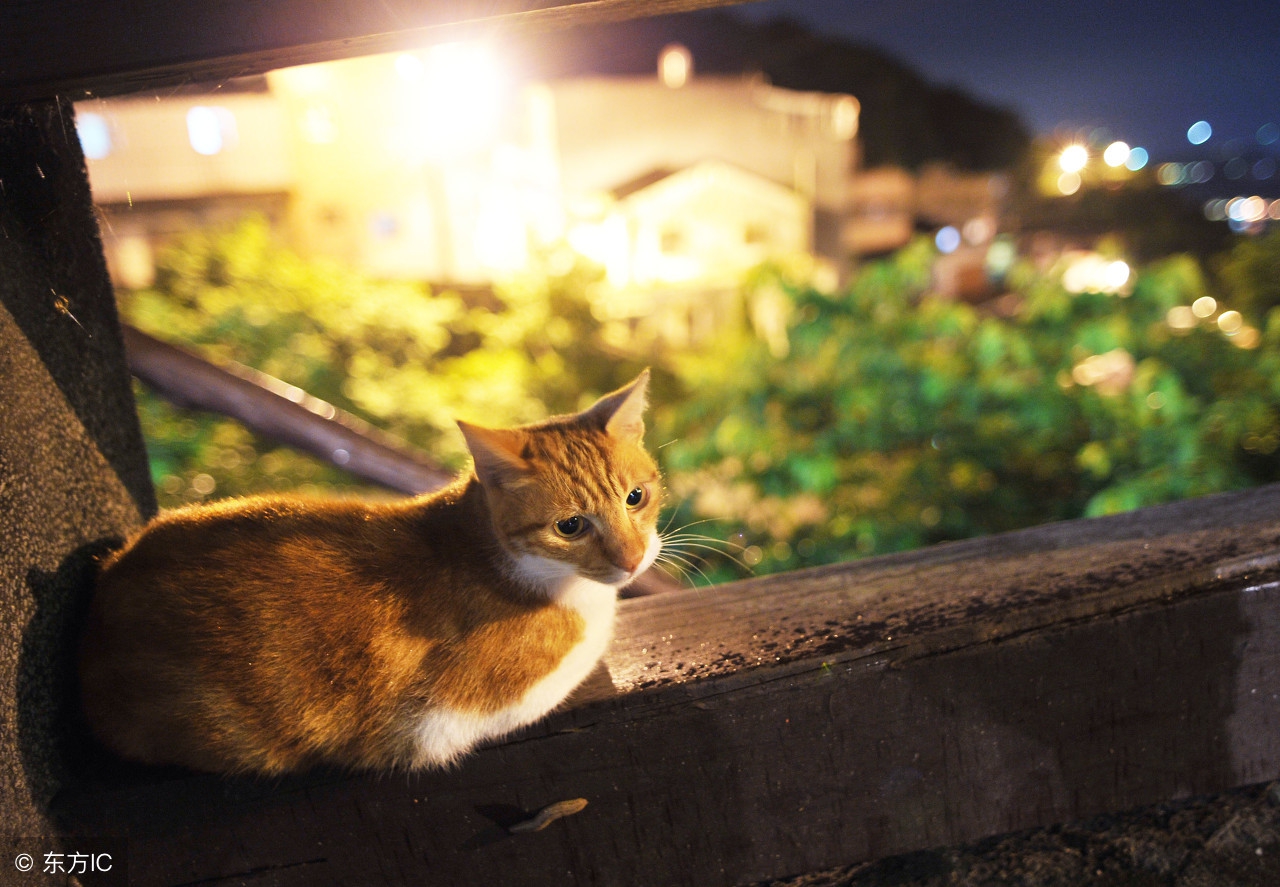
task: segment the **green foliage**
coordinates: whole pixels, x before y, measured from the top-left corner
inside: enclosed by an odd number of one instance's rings
[[[930,247],[919,242],[890,260],[866,267],[845,293],[833,296],[794,286],[789,355],[774,361],[760,342],[744,337],[708,356],[684,361],[691,398],[659,414],[672,485],[693,516],[722,518],[762,560],[761,571],[793,568],[1087,515],[1097,515],[1280,479],[1280,374],[1280,313],[1274,315],[1253,351],[1234,343],[1208,318],[1183,331],[1169,326],[1169,311],[1206,294],[1197,263],[1182,256],[1156,263],[1139,276],[1129,296],[1066,293],[1056,278],[1023,266],[1010,276],[1018,308],[1013,318],[927,294]]]
[[[251,219],[228,231],[195,232],[183,237],[159,258],[156,285],[121,298],[123,318],[149,333],[190,346],[217,362],[233,361],[264,371],[398,435],[451,465],[462,465],[465,448],[453,422],[455,416],[494,425],[525,422],[570,409],[628,380],[642,364],[609,358],[593,345],[594,324],[585,294],[595,281],[593,272],[576,266],[565,272],[530,275],[473,301],[452,292],[433,293],[423,286],[377,281],[329,263],[304,260],[276,244],[264,220]],[[208,496],[300,487],[324,492],[361,487],[346,474],[311,458],[258,439],[230,420],[179,411],[140,389],[140,411],[161,503],[170,506]]]
[[[1097,515],[1280,479],[1280,311],[1272,274],[1280,248],[1277,236],[1240,243],[1207,281],[1196,259],[1176,255],[1145,267],[1126,295],[1068,294],[1060,283],[1062,269],[1017,265],[1005,278],[1011,293],[984,309],[930,295],[933,246],[925,240],[863,270],[842,293],[825,294],[762,268],[747,287],[784,294],[791,308],[784,357],[746,330],[730,331],[698,351],[625,361],[601,343],[590,302],[597,275],[586,268],[531,274],[481,298],[383,282],[294,256],[273,243],[264,223],[252,220],[229,232],[190,234],[164,255],[155,287],[122,298],[124,317],[149,332],[272,373],[459,466],[465,457],[453,416],[495,425],[522,422],[577,408],[655,364],[651,442],[664,465],[673,503],[672,526],[708,521],[696,529],[743,542],[742,559],[764,572],[835,561],[1086,515]],[[338,470],[256,438],[232,422],[177,410],[140,391],[140,410],[163,503],[289,487],[341,490],[356,484]],[[1228,337],[1215,322],[1226,307],[1242,311],[1242,330]],[[1196,320],[1188,305],[1213,291],[1218,312]],[[741,574],[738,567],[713,560],[702,568],[717,580]]]
[[[1261,319],[1280,305],[1280,227],[1273,225],[1268,233],[1263,236],[1240,239],[1231,251],[1217,263],[1217,269],[1225,287],[1235,296],[1234,306]]]

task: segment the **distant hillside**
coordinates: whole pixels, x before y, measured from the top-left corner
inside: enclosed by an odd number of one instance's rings
[[[794,22],[776,21],[759,26],[715,10],[542,32],[523,52],[530,73],[551,78],[587,74],[644,74],[656,72],[656,59],[663,46],[674,41],[686,45],[694,55],[695,75],[762,72],[776,85],[794,89],[851,93],[862,105],[861,129],[866,165],[897,164],[913,168],[930,161],[944,161],[966,170],[1004,169],[1015,166],[1031,143],[1029,133],[1013,112],[983,104],[961,92],[932,85],[902,63],[874,49],[811,33]]]

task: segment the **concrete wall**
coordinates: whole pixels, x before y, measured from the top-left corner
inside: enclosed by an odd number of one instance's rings
[[[125,535],[156,510],[116,316],[70,104],[50,101],[0,107],[0,541],[0,815],[0,849],[8,849],[6,837],[52,835],[59,829],[51,808],[58,793],[76,780],[79,744],[72,668],[76,622],[89,590],[94,555]],[[8,875],[13,857],[6,854],[0,864]]]

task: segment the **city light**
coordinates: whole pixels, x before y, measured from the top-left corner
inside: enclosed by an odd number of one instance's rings
[[[659,58],[659,76],[664,85],[674,89],[684,87],[692,75],[693,61],[690,51],[681,44],[671,44],[663,49]]]
[[[1225,207],[1226,218],[1231,221],[1241,223],[1254,223],[1261,222],[1269,216],[1269,203],[1258,195],[1248,197],[1238,197],[1228,201]]]
[[[410,153],[421,151],[434,158],[459,155],[480,150],[491,143],[498,129],[507,85],[501,66],[486,46],[473,43],[453,42],[434,45],[421,54],[407,53],[396,58],[395,69],[420,110],[415,114],[406,112],[399,139],[402,149]]]
[[[1201,120],[1191,125],[1187,131],[1187,138],[1190,143],[1194,145],[1200,145],[1208,141],[1212,134],[1212,128],[1207,121]]]
[[[1147,150],[1141,147],[1134,147],[1130,151],[1128,156],[1124,163],[1125,166],[1128,170],[1136,172],[1144,168],[1149,160],[1149,155]]]
[[[1217,309],[1217,302],[1213,297],[1207,296],[1203,296],[1198,298],[1192,303],[1191,308],[1192,313],[1198,318],[1207,318],[1213,315]]]
[[[101,115],[93,113],[76,113],[76,130],[81,146],[86,158],[93,160],[105,159],[112,152],[112,141],[110,127],[106,119]]]
[[[1072,174],[1079,173],[1087,165],[1089,157],[1088,151],[1083,145],[1073,144],[1064,149],[1059,156],[1059,165],[1064,173]]]
[[[196,153],[206,156],[214,156],[229,148],[233,148],[237,140],[237,130],[234,116],[224,107],[194,106],[189,109],[186,116],[189,143]]]
[[[935,240],[938,249],[945,254],[949,254],[955,251],[959,246],[961,242],[961,236],[959,231],[953,226],[946,226],[938,231]]]
[[[1069,263],[1062,279],[1064,289],[1074,294],[1087,293],[1126,294],[1131,275],[1130,266],[1122,260],[1108,260],[1094,252],[1079,252],[1067,255]]]
[[[1179,186],[1191,184],[1202,184],[1213,179],[1215,172],[1213,164],[1207,161],[1197,161],[1192,163],[1183,164],[1179,163],[1163,163],[1157,170],[1157,180],[1162,184],[1168,186]]]
[[[1131,152],[1130,146],[1122,141],[1117,141],[1110,144],[1105,150],[1103,154],[1103,159],[1107,166],[1115,168],[1126,164],[1130,156]]]

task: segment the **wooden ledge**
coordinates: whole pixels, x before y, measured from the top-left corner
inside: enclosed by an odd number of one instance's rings
[[[452,771],[404,776],[311,774],[270,784],[183,774],[134,773],[96,782],[61,800],[65,822],[88,835],[128,835],[133,884],[252,883],[292,884],[427,883],[732,885],[803,872],[1272,779],[1280,772],[1280,486],[1096,520],[1075,522],[835,567],[624,602],[608,673],[571,707],[507,743],[483,750]],[[511,834],[506,828],[551,803],[586,798],[586,808],[535,833]]]

